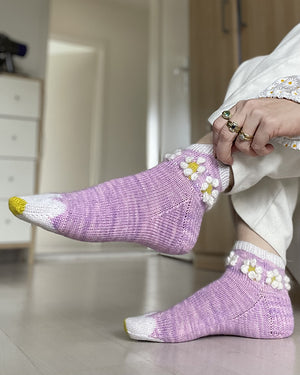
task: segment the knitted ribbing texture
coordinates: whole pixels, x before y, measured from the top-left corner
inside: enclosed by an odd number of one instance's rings
[[[199,233],[203,214],[214,205],[219,192],[224,190],[228,186],[229,176],[229,167],[218,162],[213,155],[212,145],[193,145],[184,151],[179,150],[166,156],[166,160],[153,168],[135,175],[109,181],[80,191],[61,194],[51,194],[11,198],[9,204],[11,211],[21,219],[40,226],[51,231],[77,240],[95,242],[121,241],[138,243],[144,245],[160,252],[175,254],[182,254],[191,250],[195,244]]]
[[[288,292],[290,288],[290,279],[285,275],[284,268],[280,268],[280,260],[274,264],[267,256],[264,260],[247,251],[235,248],[227,259],[227,269],[221,278],[201,289],[187,299],[165,311],[125,319],[124,326],[126,331],[132,339],[161,342],[181,342],[188,341],[211,335],[232,335],[253,338],[271,339],[288,337],[292,334],[294,326],[293,312]]]

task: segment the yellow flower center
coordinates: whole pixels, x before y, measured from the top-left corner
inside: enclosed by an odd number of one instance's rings
[[[208,188],[204,190],[201,190],[202,193],[205,194],[203,193],[208,193],[210,196],[212,193],[213,188],[212,184],[209,184]]]
[[[188,166],[191,170],[192,168],[193,173],[197,172],[197,170],[199,166],[196,162],[192,162],[188,164]]]
[[[188,168],[189,168],[194,172],[192,173],[196,173],[199,166],[196,162],[192,162],[188,164]],[[190,174],[189,179],[191,179],[191,175]]]
[[[256,272],[256,267],[252,266],[249,266],[248,271],[249,273],[253,271]]]

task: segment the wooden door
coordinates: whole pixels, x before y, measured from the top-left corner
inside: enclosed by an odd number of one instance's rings
[[[211,113],[222,104],[227,87],[231,77],[238,65],[238,37],[237,0],[190,0],[190,100],[192,131],[192,141],[195,142],[210,130],[210,125],[207,120]],[[222,196],[218,201],[216,207],[204,216],[198,241],[194,249],[194,262],[196,267],[221,270],[224,266],[224,256],[231,248],[235,236],[231,210],[228,197]]]
[[[240,36],[241,60],[243,61],[256,56],[269,54],[278,44],[282,39],[296,24],[300,22],[300,0],[239,0],[237,4],[239,8],[238,16],[240,19],[241,30],[240,28]]]
[[[195,142],[211,129],[207,121],[208,116],[222,103],[230,78],[238,65],[237,42],[237,11],[236,0],[190,0],[190,100],[192,131],[192,141]]]

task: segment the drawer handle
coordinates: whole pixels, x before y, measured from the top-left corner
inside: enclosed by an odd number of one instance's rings
[[[14,96],[14,100],[16,101],[20,101],[21,97],[20,95],[16,94]]]
[[[5,219],[5,223],[6,225],[10,225],[11,223],[11,219],[7,219],[9,218]]]
[[[9,182],[14,182],[15,179],[14,176],[9,176],[8,179]]]
[[[18,136],[14,134],[14,135],[11,136],[11,138],[14,142],[15,141],[18,139]]]

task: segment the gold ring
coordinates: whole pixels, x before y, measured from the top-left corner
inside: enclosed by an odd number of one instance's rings
[[[226,125],[228,127],[229,131],[233,133],[237,133],[238,134],[241,130],[241,129],[236,122],[232,121],[229,120]]]
[[[239,135],[239,139],[243,141],[251,141],[254,137],[246,133],[241,130],[240,129]]]
[[[225,110],[221,113],[223,114],[221,115],[223,119],[228,120],[230,120],[231,116],[231,114],[229,110]]]

